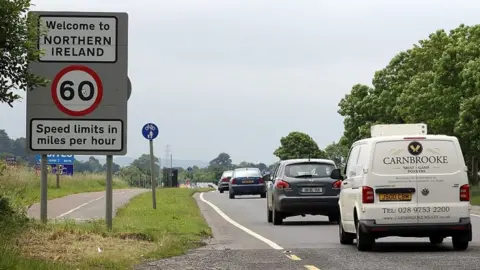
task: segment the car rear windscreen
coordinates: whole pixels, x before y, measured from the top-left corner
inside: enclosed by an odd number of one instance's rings
[[[233,173],[233,171],[226,171],[222,174],[222,178],[229,177],[231,177]]]
[[[261,174],[259,170],[255,170],[251,169],[253,170],[236,170],[234,174],[234,177],[261,177]]]
[[[372,172],[377,174],[388,175],[427,174],[448,174],[457,172],[463,168],[461,157],[462,153],[458,151],[453,141],[447,140],[438,140],[429,139],[425,140],[420,140],[416,141],[408,140],[388,141],[376,143],[374,150]]]
[[[290,177],[297,177],[303,175],[311,175],[314,177],[330,177],[330,175],[335,166],[331,164],[322,163],[314,162],[308,162],[304,163],[300,163],[290,164],[285,167],[285,176]]]

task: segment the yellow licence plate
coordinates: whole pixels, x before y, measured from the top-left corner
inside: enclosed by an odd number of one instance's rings
[[[246,180],[241,182],[244,184],[250,184],[254,182],[253,180]]]
[[[411,201],[412,198],[412,194],[410,193],[394,193],[390,194],[379,194],[379,200],[382,201]]]

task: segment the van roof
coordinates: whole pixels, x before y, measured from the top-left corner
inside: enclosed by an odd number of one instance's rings
[[[321,159],[315,158],[307,159],[309,158],[305,158],[301,159],[290,159],[281,161],[282,163],[287,165],[291,164],[307,162],[312,162],[325,163],[335,165],[334,161],[327,159]]]
[[[394,135],[390,136],[382,136],[370,138],[368,138],[356,141],[354,144],[360,143],[371,142],[379,142],[393,140],[402,140],[408,138],[412,138],[410,139],[416,138],[427,139],[425,140],[432,139],[436,139],[454,141],[458,141],[457,137],[453,136],[443,135]]]

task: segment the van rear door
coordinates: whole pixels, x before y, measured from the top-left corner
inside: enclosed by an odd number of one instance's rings
[[[418,221],[420,223],[454,223],[458,222],[460,218],[469,217],[469,201],[460,201],[460,189],[462,185],[468,184],[468,179],[462,152],[457,139],[453,137],[436,138],[432,136],[427,136],[425,140],[417,140],[416,143],[418,150],[416,154],[417,166],[417,179]]]
[[[416,177],[417,165],[415,161],[411,159],[412,155],[408,152],[409,141],[400,138],[398,139],[387,139],[384,141],[379,141],[374,144],[371,172],[368,176],[368,180],[367,184],[374,189],[375,195],[375,201],[373,206],[369,206],[368,212],[373,212],[371,215],[375,220],[377,224],[414,224],[418,223],[416,210],[418,205],[416,193],[418,189]]]

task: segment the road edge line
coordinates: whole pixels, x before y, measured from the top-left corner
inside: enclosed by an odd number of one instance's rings
[[[203,196],[205,192],[201,192],[203,193],[200,193],[199,197],[201,201],[207,204],[214,210],[224,219],[234,226],[238,228],[252,236],[268,245],[272,248],[276,250],[282,250],[285,249],[274,242],[258,234],[244,226],[240,224],[232,219],[222,211],[215,205],[209,201],[204,198]]]
[[[104,198],[104,196],[100,196],[102,197],[99,197],[95,199],[89,201],[80,205],[80,206],[74,208],[56,217],[56,218],[60,218],[74,212],[75,211],[91,203],[99,200],[103,198]]]

